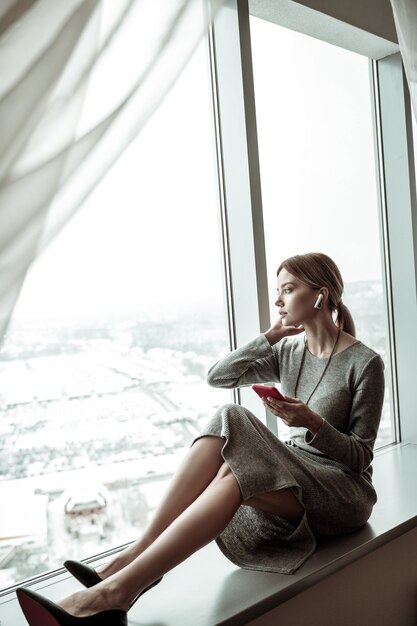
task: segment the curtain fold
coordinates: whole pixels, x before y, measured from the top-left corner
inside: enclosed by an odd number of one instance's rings
[[[411,101],[415,119],[417,122],[417,4],[416,0],[391,0],[394,18],[401,54],[409,88]]]
[[[9,0],[0,8],[0,336],[3,336],[30,264],[73,216],[106,172],[140,131],[175,81],[206,32],[210,19],[222,1],[211,2],[211,16],[206,0],[67,0],[37,0],[33,2]]]

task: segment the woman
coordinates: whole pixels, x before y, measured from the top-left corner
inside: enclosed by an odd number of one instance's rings
[[[262,382],[280,382],[286,401],[269,398],[263,400],[265,406],[291,428],[289,441],[283,444],[250,412],[242,406],[231,404],[220,407],[202,434],[196,439],[144,535],[97,572],[82,563],[67,560],[66,567],[88,588],[65,599],[58,606],[25,589],[18,589],[17,595],[30,625],[127,625],[126,611],[138,597],[159,582],[164,574],[214,538],[228,558],[242,567],[291,574],[314,551],[317,537],[347,533],[365,524],[377,499],[371,480],[371,461],[382,408],[384,391],[383,363],[379,355],[356,339],[354,325],[348,309],[342,302],[343,282],[337,266],[324,254],[312,253],[288,258],[278,269],[277,278],[279,318],[269,330],[215,364],[208,373],[209,385],[230,388]]]

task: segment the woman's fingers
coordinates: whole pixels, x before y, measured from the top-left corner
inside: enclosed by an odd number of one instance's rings
[[[263,399],[264,406],[276,416],[282,419],[288,426],[297,425],[301,425],[300,420],[302,416],[304,405],[302,402],[297,399],[288,397],[286,395],[286,401],[281,401],[274,399],[276,398],[268,397]]]
[[[285,396],[285,401],[275,399],[275,398],[268,396],[266,399],[270,406],[274,407],[278,410],[285,411],[290,409],[290,405],[299,404],[300,402],[299,400]],[[293,406],[291,406],[292,410]]]
[[[263,398],[264,405],[273,413],[278,416],[286,416],[288,413],[288,406],[286,407],[288,403],[284,401],[280,401],[275,399],[271,397]]]
[[[264,398],[263,401],[265,407],[273,414],[281,419],[287,426],[296,427],[304,427],[309,429],[320,420],[320,424],[323,423],[323,418],[311,411],[311,409],[298,399],[286,396],[286,401],[281,401],[271,397]]]
[[[288,333],[288,335],[295,335],[305,331],[302,325],[299,326],[287,326],[286,329]]]

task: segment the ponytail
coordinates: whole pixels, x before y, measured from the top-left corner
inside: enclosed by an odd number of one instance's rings
[[[336,325],[344,331],[353,336],[356,337],[356,331],[354,322],[351,314],[347,306],[341,301],[340,301],[336,308],[337,315],[336,320]]]

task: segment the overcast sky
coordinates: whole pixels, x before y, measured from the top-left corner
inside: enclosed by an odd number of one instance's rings
[[[45,317],[150,315],[165,317],[193,309],[223,312],[223,299],[210,97],[206,50],[203,44],[153,118],[86,202],[85,206],[35,263],[28,276],[15,313],[16,317]],[[367,59],[360,56],[257,19],[252,19],[253,55],[267,254],[272,293],[275,288],[274,270],[282,259],[295,253],[318,250],[331,254],[340,266],[346,282],[380,278],[377,205]]]

